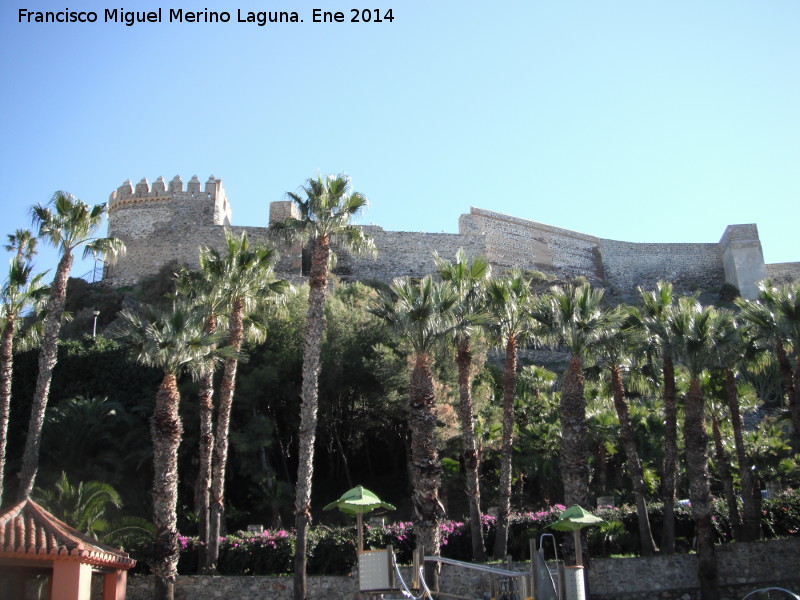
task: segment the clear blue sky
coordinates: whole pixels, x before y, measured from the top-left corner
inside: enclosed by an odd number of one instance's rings
[[[800,261],[800,3],[795,0],[592,1],[424,2],[413,0],[225,1],[138,0],[134,3],[1,0],[0,5],[0,155],[2,235],[29,224],[28,208],[62,188],[91,203],[103,202],[127,178],[222,177],[237,225],[265,225],[269,204],[317,173],[347,172],[372,205],[360,221],[393,230],[457,232],[458,216],[477,206],[603,237],[631,241],[717,242],[727,224],[757,222],[767,263]],[[100,14],[96,24],[19,24],[18,9],[32,10],[94,10]],[[312,24],[314,7],[351,14],[349,8],[392,9],[393,22]],[[163,10],[164,22],[133,25],[102,22],[104,8]],[[231,23],[168,23],[169,9],[230,11]],[[237,11],[297,11],[304,22],[257,25],[237,22]]]

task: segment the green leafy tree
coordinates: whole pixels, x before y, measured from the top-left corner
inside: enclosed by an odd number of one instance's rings
[[[531,334],[533,323],[526,312],[531,300],[530,282],[519,270],[515,270],[505,276],[491,280],[487,289],[487,308],[490,314],[490,321],[488,328],[493,339],[504,351],[503,394],[501,465],[497,527],[493,555],[496,560],[505,557],[508,540],[509,520],[512,485],[512,466],[514,441],[516,382],[519,345]]]
[[[73,252],[80,247],[84,247],[84,255],[103,256],[110,262],[125,250],[123,243],[117,238],[98,238],[93,236],[101,225],[106,209],[106,204],[90,206],[66,192],[60,191],[55,193],[49,205],[35,205],[32,210],[34,224],[38,226],[38,237],[56,247],[60,256],[47,305],[44,321],[44,335],[39,356],[39,369],[20,473],[18,496],[20,500],[29,496],[33,488],[39,464],[39,452],[42,430],[54,367],[57,359],[57,346],[67,290],[67,283],[73,260]]]
[[[152,489],[153,521],[156,527],[156,540],[152,568],[155,578],[155,600],[172,600],[180,548],[177,526],[178,478],[178,450],[183,432],[183,424],[179,413],[180,395],[177,378],[185,372],[198,376],[203,370],[211,368],[215,357],[214,347],[223,337],[219,334],[205,334],[205,319],[201,312],[176,303],[169,309],[159,311],[145,307],[142,317],[127,310],[119,314],[124,324],[118,338],[129,347],[139,363],[161,369],[163,377],[155,398],[155,405],[151,421],[154,477]]]
[[[409,403],[408,422],[411,435],[411,458],[412,502],[417,540],[428,554],[439,555],[441,540],[440,524],[445,512],[439,496],[442,472],[436,432],[437,418],[437,401],[434,390],[433,357],[432,352],[435,345],[451,332],[455,324],[453,310],[459,297],[449,284],[436,284],[430,276],[426,276],[417,284],[406,278],[395,279],[391,287],[391,293],[383,293],[372,309],[373,313],[392,327],[412,348],[414,365],[411,375],[408,398]],[[437,574],[431,563],[426,563],[426,580],[436,586]]]
[[[481,331],[481,326],[487,323],[485,310],[486,298],[485,292],[491,275],[491,268],[485,257],[478,257],[470,262],[463,250],[459,249],[453,263],[434,254],[437,270],[442,280],[450,282],[459,299],[453,310],[457,325],[453,331],[453,341],[456,349],[459,387],[459,412],[463,441],[463,459],[466,476],[465,492],[468,496],[473,560],[481,562],[486,560],[480,503],[480,453],[475,432],[475,415],[472,396],[472,385],[474,369],[472,338]]]
[[[367,206],[367,197],[351,190],[351,180],[346,174],[309,178],[301,189],[303,196],[290,192],[286,194],[299,214],[280,223],[273,223],[269,226],[274,234],[301,240],[311,245],[311,266],[309,274],[310,289],[304,343],[301,416],[299,436],[298,463],[295,507],[297,536],[296,540],[294,600],[305,600],[307,595],[306,565],[307,561],[307,531],[310,520],[311,487],[313,472],[313,451],[316,433],[318,405],[318,387],[321,347],[325,326],[324,306],[333,255],[332,243],[356,253],[375,253],[374,244],[361,228],[350,224],[351,220]]]

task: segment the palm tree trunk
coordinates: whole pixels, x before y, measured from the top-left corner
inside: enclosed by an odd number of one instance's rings
[[[219,541],[224,513],[224,491],[229,442],[230,420],[235,389],[238,359],[229,357],[225,362],[220,387],[217,427],[214,443],[214,458],[212,468],[209,539],[207,568],[212,572],[216,570],[219,551]],[[244,334],[243,323],[243,301],[239,298],[234,300],[229,319],[229,345],[238,353],[241,349]]]
[[[310,287],[306,325],[304,338],[303,373],[301,392],[300,426],[298,434],[298,465],[295,504],[296,548],[295,552],[294,593],[294,600],[307,600],[307,578],[306,573],[307,551],[307,529],[311,519],[310,508],[312,483],[314,446],[317,423],[318,399],[318,382],[321,363],[320,358],[321,346],[325,325],[324,305],[326,293],[330,250],[328,237],[320,237],[315,240],[309,283]]]
[[[792,398],[794,393],[794,384],[791,363],[788,357],[783,340],[777,336],[775,343],[776,356],[778,361],[779,368],[781,376],[782,387],[785,399],[786,405],[790,407]]]
[[[156,527],[156,540],[153,560],[151,568],[155,578],[155,600],[173,600],[175,579],[177,575],[177,565],[180,549],[177,528],[178,471],[178,451],[183,431],[179,413],[180,397],[175,374],[169,374],[164,377],[156,396],[156,403],[151,421],[151,431],[153,450],[154,477],[152,490],[153,506],[153,520]]]
[[[480,482],[479,478],[480,456],[475,431],[475,419],[472,401],[471,385],[472,381],[472,355],[469,335],[465,337],[459,345],[457,355],[460,401],[459,405],[464,449],[463,456],[466,479],[465,491],[469,502],[469,512],[473,561],[480,562],[486,562],[486,554],[483,536],[482,519],[480,504]]]
[[[578,357],[572,356],[564,380],[560,404],[562,427],[562,438],[560,464],[564,489],[565,504],[569,506],[573,505],[588,506],[589,500],[589,471],[586,447],[587,430],[585,416],[584,378],[581,363]],[[582,552],[582,548],[575,548],[576,564],[582,564],[577,562],[578,552]]]
[[[756,484],[756,479],[751,467],[751,462],[746,452],[743,436],[743,423],[739,407],[738,392],[736,386],[734,374],[731,369],[726,369],[726,389],[727,401],[730,412],[742,490],[743,507],[742,512],[742,541],[755,541],[761,538],[761,494]]]
[[[641,551],[644,556],[652,556],[656,551],[656,546],[653,537],[646,505],[645,488],[643,472],[636,445],[634,433],[630,418],[621,375],[617,365],[612,365],[611,370],[613,398],[620,425],[623,443],[627,458],[627,463],[636,502]]]
[[[723,485],[723,491],[728,509],[731,526],[735,540],[742,541],[742,525],[735,494],[733,480],[730,469],[731,461],[731,457],[724,447],[719,421],[716,414],[712,414],[712,434],[714,445],[719,477]]]
[[[213,429],[213,384],[214,374],[212,370],[203,374],[199,383],[199,419],[200,423],[199,456],[199,469],[195,487],[196,503],[196,511],[199,523],[199,535],[198,572],[202,574],[206,573],[210,565],[209,554],[209,545],[211,536],[210,523],[210,499],[211,493],[213,456],[215,441]],[[206,324],[205,333],[212,334],[216,331],[216,317],[210,316]]]
[[[411,436],[411,448],[412,502],[414,517],[414,527],[417,534],[417,542],[423,546],[426,555],[438,556],[440,552],[440,521],[445,512],[439,498],[439,492],[442,469],[439,458],[436,434],[436,402],[433,386],[433,378],[430,355],[421,354],[416,357],[409,390],[409,408],[408,419]],[[433,563],[425,563],[425,580],[433,589],[438,589],[438,570]]]
[[[503,388],[503,426],[501,456],[501,468],[499,494],[499,507],[497,519],[495,544],[493,551],[493,558],[502,560],[505,556],[507,547],[512,483],[512,466],[514,415],[514,401],[516,393],[516,372],[518,349],[518,341],[516,336],[510,335],[506,343]]]
[[[0,506],[2,506],[6,460],[7,437],[10,412],[10,407],[13,365],[13,340],[15,321],[14,315],[8,315],[4,326],[0,343]]]
[[[714,547],[715,536],[712,520],[712,509],[706,448],[707,444],[707,437],[704,427],[704,402],[697,375],[692,375],[689,391],[686,397],[684,409],[684,433],[687,469],[690,488],[691,511],[695,522],[695,532],[698,550],[698,577],[700,584],[701,600],[719,600],[717,568]]]
[[[663,470],[662,492],[663,504],[663,517],[661,543],[661,551],[665,554],[673,554],[675,550],[675,507],[679,457],[677,441],[677,400],[673,362],[672,357],[665,353],[663,358],[664,404],[665,421],[664,444],[665,452]]]
[[[32,492],[37,474],[42,430],[52,377],[52,373],[57,360],[58,341],[66,295],[67,284],[74,255],[66,251],[59,261],[46,309],[47,313],[44,320],[44,337],[39,355],[37,381],[31,408],[31,412],[20,474],[20,483],[17,496],[18,502],[26,499]]]
[[[564,482],[565,505],[569,506],[575,504],[587,506],[589,502],[589,469],[587,461],[586,442],[587,433],[585,415],[584,378],[579,358],[572,356],[564,380],[560,406],[562,425],[561,470]]]

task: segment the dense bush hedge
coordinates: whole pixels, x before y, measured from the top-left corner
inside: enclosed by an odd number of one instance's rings
[[[294,545],[293,533],[286,530],[266,531],[262,533],[238,533],[225,537],[221,543],[218,567],[221,574],[243,575],[287,574],[292,572]],[[308,572],[313,575],[340,575],[350,573],[356,566],[356,531],[353,527],[316,526],[309,531]],[[638,534],[635,507],[602,507],[594,512],[606,522],[587,530],[590,554],[594,557],[638,553]],[[544,533],[555,533],[558,541],[565,535],[548,528],[559,516],[564,507],[556,505],[539,511],[512,514],[509,536],[509,552],[515,560],[529,560],[529,539],[538,539]],[[789,490],[764,503],[762,520],[765,538],[800,535],[800,491]],[[413,526],[410,522],[399,522],[380,527],[365,527],[364,538],[365,549],[374,549],[392,546],[400,563],[410,563],[415,542]],[[442,525],[442,541],[441,554],[446,557],[467,561],[471,560],[471,537],[468,523],[447,520]],[[692,546],[693,527],[690,506],[676,506],[676,533],[678,550],[688,551]],[[180,574],[196,573],[198,539],[181,537],[183,549],[179,565]],[[717,502],[714,519],[718,544],[732,541],[731,528],[724,503]],[[488,548],[492,547],[495,532],[495,519],[485,515],[483,525]],[[660,505],[652,505],[649,512],[654,535],[660,532],[662,509]]]

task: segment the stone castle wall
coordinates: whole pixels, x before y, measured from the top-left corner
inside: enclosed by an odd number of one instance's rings
[[[795,262],[791,263],[778,263],[766,265],[767,273],[768,277],[777,284],[783,284],[795,281],[800,281],[800,262]]]
[[[374,280],[388,283],[398,276],[420,277],[435,271],[432,252],[450,260],[461,247],[470,257],[484,254],[497,272],[516,267],[528,270],[538,270],[567,280],[581,275],[594,284],[609,287],[623,293],[634,291],[637,285],[651,287],[660,279],[670,280],[678,287],[718,287],[726,282],[737,286],[745,297],[755,297],[757,281],[769,276],[781,282],[800,279],[800,262],[765,266],[756,225],[729,225],[719,243],[677,244],[649,244],[609,240],[475,207],[459,218],[459,234],[387,231],[377,226],[363,226],[379,250],[376,258],[356,257],[340,251],[334,273],[344,280]],[[197,267],[199,246],[223,247],[226,228],[239,235],[245,230],[252,241],[266,241],[268,228],[231,226],[231,208],[221,181],[212,176],[203,186],[195,175],[185,186],[178,175],[168,183],[160,176],[151,186],[145,178],[134,186],[129,180],[112,193],[109,200],[109,235],[121,238],[127,245],[127,254],[115,265],[107,268],[105,278],[115,285],[129,285],[157,272],[161,266],[171,261]],[[296,278],[303,274],[303,250],[298,244],[278,246],[281,257],[277,270],[282,277]],[[270,204],[270,222],[278,222],[297,215],[291,202],[281,201]]]

